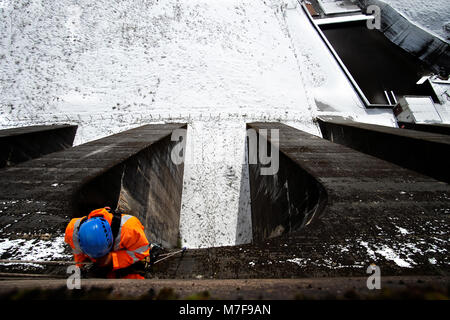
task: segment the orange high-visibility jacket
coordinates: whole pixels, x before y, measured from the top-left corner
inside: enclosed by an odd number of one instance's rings
[[[111,251],[113,267],[113,271],[119,269],[125,268],[142,259],[149,256],[149,243],[145,235],[143,226],[139,220],[135,217],[130,215],[122,214],[120,228],[114,242],[114,246]],[[75,262],[82,262],[91,259],[94,263],[96,259],[92,259],[83,253],[80,247],[78,239],[78,232],[74,232],[74,230],[78,231],[79,224],[84,217],[80,218],[75,218],[70,221],[65,232],[65,242],[69,244],[73,251]],[[104,208],[93,210],[88,216],[88,219],[95,217],[104,217],[111,225],[113,215]]]

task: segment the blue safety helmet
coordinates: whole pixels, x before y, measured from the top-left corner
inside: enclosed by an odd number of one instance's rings
[[[104,218],[100,217],[95,217],[88,220],[81,224],[78,234],[80,247],[83,252],[90,257],[96,259],[105,256],[111,249],[113,245],[113,237],[111,227],[109,223]]]

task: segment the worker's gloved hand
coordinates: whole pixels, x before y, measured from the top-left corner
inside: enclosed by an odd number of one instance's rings
[[[111,253],[108,253],[108,254],[100,258],[95,260],[95,264],[99,267],[101,268],[108,267],[112,265],[112,257]]]
[[[150,262],[153,263],[157,260],[159,255],[162,253],[163,253],[164,249],[160,246],[156,244],[151,244],[150,251]]]

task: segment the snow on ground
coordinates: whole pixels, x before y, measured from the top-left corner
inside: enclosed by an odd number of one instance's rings
[[[79,125],[75,145],[149,123],[188,122],[188,139],[194,143],[188,145],[186,153],[194,156],[186,160],[182,200],[181,227],[184,244],[193,247],[201,246],[230,245],[249,241],[250,213],[247,173],[244,158],[245,121],[280,121],[319,136],[319,130],[312,120],[316,115],[338,115],[365,122],[394,126],[394,119],[391,112],[380,110],[366,111],[345,77],[299,6],[291,1],[287,7],[283,1],[227,0],[214,1],[198,0],[135,1],[129,0],[60,0],[30,0],[24,1],[0,0],[0,128],[56,123],[73,123]],[[226,161],[219,160],[224,153],[229,156]]]
[[[411,233],[407,230],[392,223],[393,226],[399,230],[399,237],[392,238],[383,233],[382,228],[379,235],[383,235],[383,240],[380,240],[379,243],[369,243],[366,241],[358,240],[359,246],[365,249],[368,257],[375,261],[382,257],[387,260],[390,260],[400,267],[405,268],[411,268],[418,264],[414,259],[415,256],[422,256],[431,253],[442,255],[448,257],[448,237],[447,237],[428,225],[422,227],[427,229],[427,233],[430,237],[425,239],[418,236],[416,237],[402,238]],[[429,258],[429,262],[432,264],[436,264],[437,262],[436,258]],[[438,261],[443,264],[448,264],[448,260],[446,257],[445,261]],[[431,236],[433,234],[439,234],[439,238]]]
[[[62,235],[49,240],[37,239],[30,240],[20,239],[12,240],[5,238],[0,238],[0,257],[7,256],[9,260],[45,261],[56,260],[70,260],[73,256],[65,253],[64,236]],[[42,268],[42,265],[31,264],[28,266],[38,267]],[[2,265],[10,265],[10,263],[0,263]]]
[[[450,80],[444,81],[440,80],[436,75],[430,78],[430,82],[441,104],[434,104],[437,110],[442,119],[442,123],[450,123]]]
[[[293,263],[302,268],[313,265],[316,266],[326,267],[330,269],[357,268],[364,268],[369,263],[380,263],[383,259],[392,262],[399,267],[404,268],[412,268],[418,264],[414,259],[431,253],[441,256],[448,256],[448,242],[438,238],[425,239],[421,238],[414,239],[413,242],[407,242],[401,238],[393,238],[387,237],[378,243],[372,243],[359,239],[356,240],[352,239],[350,243],[346,245],[335,245],[327,248],[331,256],[332,253],[341,252],[342,258],[345,262],[345,257],[349,258],[354,256],[361,252],[361,256],[368,258],[364,261],[356,261],[349,263],[343,263],[329,259],[316,259],[309,257],[294,257],[285,261],[286,262]],[[434,257],[428,258],[428,262],[434,265],[439,264],[444,265],[448,265],[448,258],[438,260]],[[284,263],[284,261],[278,261],[278,263]],[[328,256],[328,253],[323,256]]]
[[[434,34],[448,41],[450,38],[450,2],[447,0],[381,0],[388,4],[401,13],[411,21],[417,24],[429,32]]]
[[[358,7],[356,2],[351,0],[318,0],[318,2],[325,14],[336,14],[340,13],[357,12],[362,10]]]
[[[182,205],[180,225],[180,232],[182,236],[182,243],[190,247],[207,247],[214,243],[215,246],[247,243],[251,242],[252,236],[250,209],[250,192],[248,180],[248,168],[245,162],[244,144],[245,134],[245,122],[237,121],[223,120],[218,127],[217,122],[207,121],[196,121],[188,128],[187,137],[187,151],[185,161],[184,182],[184,192],[182,198]]]
[[[449,264],[449,233],[444,220],[440,219],[432,219],[426,222],[422,225],[416,225],[408,223],[407,219],[401,219],[397,217],[389,217],[387,222],[381,226],[375,225],[377,232],[377,241],[368,240],[366,235],[362,235],[356,239],[346,239],[346,243],[339,243],[325,247],[326,252],[323,256],[319,258],[303,256],[301,251],[290,259],[283,261],[278,261],[278,263],[283,263],[287,262],[295,264],[302,268],[314,265],[336,270],[346,268],[365,268],[369,264],[374,263],[378,265],[388,261],[401,268],[412,268],[423,263],[445,266]],[[400,225],[402,223],[408,224],[416,230],[408,230]],[[325,258],[330,256],[334,257],[334,260]],[[355,260],[355,257],[362,257]]]

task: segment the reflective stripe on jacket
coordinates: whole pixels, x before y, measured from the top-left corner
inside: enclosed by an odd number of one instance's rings
[[[143,259],[149,255],[149,243],[145,235],[143,226],[139,220],[134,216],[123,214],[121,218],[121,224],[117,235],[114,242],[114,246],[111,253],[112,254],[113,270],[125,268],[138,261]],[[95,262],[95,259],[92,259],[83,253],[79,245],[78,232],[73,232],[78,230],[80,223],[84,217],[80,218],[75,218],[71,220],[66,228],[65,235],[65,242],[69,244],[73,251],[75,262],[82,262],[90,259]],[[103,208],[92,211],[87,218],[89,219],[93,217],[104,217],[111,225],[113,215]]]

